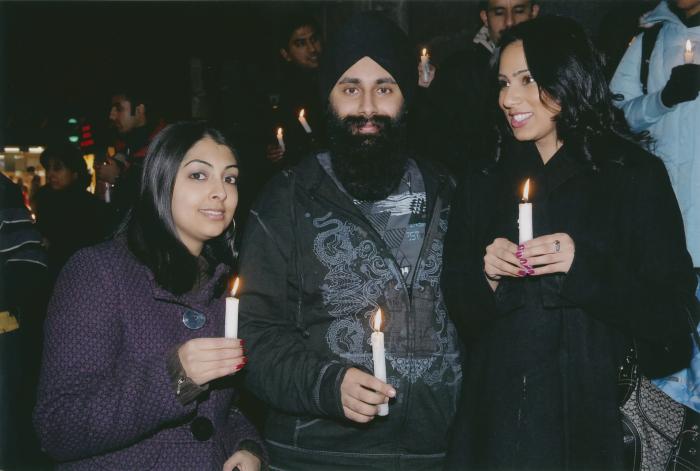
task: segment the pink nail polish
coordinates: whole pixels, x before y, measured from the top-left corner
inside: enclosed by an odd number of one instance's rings
[[[525,248],[524,244],[520,244],[519,246],[518,244],[518,249],[521,251],[525,249]]]
[[[522,270],[518,271],[518,276],[521,276],[522,277],[526,275],[526,271]]]
[[[528,268],[527,271],[527,275],[533,275],[535,272],[535,270],[531,268]]]

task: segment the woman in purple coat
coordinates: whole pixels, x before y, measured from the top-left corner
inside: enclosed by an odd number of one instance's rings
[[[59,469],[178,469],[259,471],[264,454],[260,439],[249,421],[232,404],[234,393],[232,378],[246,363],[242,340],[224,338],[225,290],[233,261],[234,213],[237,203],[238,165],[232,148],[219,132],[201,123],[180,123],[167,127],[152,142],[144,166],[141,192],[130,217],[114,240],[79,251],[67,264],[58,279],[45,326],[45,344],[35,423],[43,448],[60,463]]]

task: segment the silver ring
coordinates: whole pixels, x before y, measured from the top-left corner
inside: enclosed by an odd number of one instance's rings
[[[554,243],[554,251],[555,253],[559,253],[560,251],[560,242],[559,240],[555,240]]]

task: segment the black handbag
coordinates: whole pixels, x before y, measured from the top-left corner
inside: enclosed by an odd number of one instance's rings
[[[624,392],[620,407],[624,444],[626,469],[637,471],[700,471],[700,413],[675,401],[658,388],[639,371],[635,347],[630,347],[619,372],[619,383]],[[696,311],[688,314],[695,342],[700,346],[700,339],[696,330],[697,322]]]

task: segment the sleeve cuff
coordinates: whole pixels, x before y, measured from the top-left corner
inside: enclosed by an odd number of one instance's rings
[[[322,374],[319,392],[318,402],[322,412],[326,415],[339,418],[344,418],[345,416],[340,398],[341,397],[340,388],[346,372],[350,367],[350,365],[335,362],[330,364]]]
[[[178,345],[170,350],[167,359],[167,370],[176,396],[181,405],[186,405],[195,400],[199,395],[208,390],[209,384],[200,386],[193,382],[186,374],[179,359],[178,350],[181,345]]]

